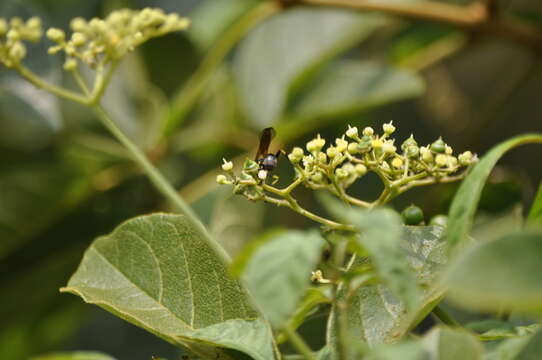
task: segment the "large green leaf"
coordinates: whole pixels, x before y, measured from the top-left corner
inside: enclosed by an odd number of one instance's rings
[[[502,342],[492,351],[486,354],[485,360],[537,360],[542,358],[542,328],[539,331],[531,335],[512,338]]]
[[[457,257],[452,263],[446,278],[447,284],[450,288],[450,297],[461,304],[472,308],[484,310],[499,310],[503,308],[527,311],[542,311],[542,282],[540,278],[542,271],[542,263],[540,259],[542,255],[542,233],[530,233],[526,232],[507,235],[493,241],[487,241],[473,247]]]
[[[467,239],[467,235],[472,225],[473,219],[480,199],[480,195],[485,183],[493,168],[502,155],[513,148],[522,144],[535,143],[542,143],[542,134],[530,134],[528,135],[518,136],[501,143],[490,150],[480,161],[462,183],[450,207],[449,218],[447,230],[447,238],[451,250]]]
[[[30,360],[116,360],[112,357],[102,353],[86,351],[78,351],[76,352],[56,353],[34,357]]]
[[[424,88],[423,80],[414,73],[369,61],[364,62],[349,60],[343,60],[332,64],[309,84],[310,91],[296,101],[293,107],[288,110],[288,117],[294,118],[298,121],[326,118],[333,118],[354,113],[385,103],[421,94]]]
[[[285,105],[290,90],[298,88],[311,72],[324,62],[368,35],[382,22],[372,15],[363,15],[352,12],[332,9],[296,8],[278,15],[257,26],[241,44],[235,59],[237,81],[242,102],[249,118],[259,126],[267,125],[278,119]]]
[[[536,195],[530,210],[529,213],[527,221],[530,224],[542,225],[542,181],[539,186],[538,191]]]
[[[372,285],[360,287],[350,300],[349,307],[348,320],[352,335],[367,342],[371,347],[378,344],[395,342],[416,325],[435,307],[442,298],[444,291],[435,281],[446,260],[446,243],[443,238],[444,229],[439,226],[431,226],[415,227],[403,227],[403,233],[399,247],[405,252],[411,268],[415,271],[418,282],[424,286],[421,300],[413,311],[407,312],[404,304],[384,285]],[[331,324],[330,341],[334,341],[333,326],[333,316],[330,316]],[[364,261],[358,258],[351,266],[351,269]]]
[[[267,317],[274,327],[281,328],[292,314],[310,284],[310,276],[320,257],[324,240],[317,231],[304,232],[300,231],[287,231],[278,234],[254,250],[243,271],[242,278],[262,311]]]
[[[468,360],[478,360],[482,358],[483,348],[480,342],[471,334],[465,331],[452,329],[443,327],[435,328],[423,337],[422,342],[431,359],[440,360],[453,360],[457,359]]]
[[[211,354],[214,350],[194,343],[202,342],[211,346],[230,348],[243,352],[250,353],[244,343],[253,344],[252,353],[272,353],[272,338],[261,333],[262,325],[255,325],[256,314],[251,308],[246,294],[238,282],[230,277],[226,266],[186,218],[180,215],[154,214],[132,219],[122,224],[109,235],[97,239],[86,252],[79,268],[62,291],[80,295],[86,302],[96,304],[118,316],[153,333],[174,344],[181,344],[197,352]],[[237,332],[239,337],[236,344],[227,337],[216,337],[217,326],[224,332]],[[256,335],[262,338],[258,343],[245,341]],[[256,356],[257,359],[273,359],[268,357]]]

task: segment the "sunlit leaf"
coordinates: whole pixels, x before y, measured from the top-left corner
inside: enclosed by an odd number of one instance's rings
[[[530,233],[526,232],[507,235],[496,240],[483,242],[461,254],[453,262],[447,275],[447,284],[450,288],[450,298],[469,308],[498,311],[503,308],[508,309],[537,312],[542,310],[542,283],[539,278],[542,273],[542,263],[540,259],[542,252],[542,233]]]
[[[293,88],[298,88],[306,77],[321,64],[370,34],[381,22],[371,15],[361,15],[353,12],[330,9],[296,8],[273,17],[260,25],[241,43],[235,59],[235,65],[241,100],[250,119],[259,126],[269,125],[278,118],[285,106],[289,91]]]
[[[76,351],[78,352],[55,353],[47,355],[43,355],[31,358],[31,360],[115,360],[112,356],[106,355],[102,353],[86,351]]]
[[[538,134],[524,135],[515,137],[499,144],[482,157],[478,164],[475,165],[471,172],[462,183],[450,207],[449,218],[447,230],[447,240],[450,246],[450,250],[460,244],[466,239],[472,225],[473,219],[480,199],[480,195],[485,183],[493,168],[502,155],[513,148],[523,144],[542,142],[542,135]]]
[[[194,343],[203,343],[209,346],[229,348],[243,352],[267,353],[272,350],[272,338],[261,333],[264,325],[255,322],[256,314],[251,308],[240,284],[229,276],[226,266],[203,239],[201,235],[184,216],[160,214],[156,214],[132,219],[122,224],[111,234],[97,239],[87,251],[78,270],[72,277],[63,292],[70,292],[80,296],[87,302],[96,304],[118,316],[155,334],[171,343],[186,346],[196,353],[206,352],[207,356],[213,351]],[[220,337],[215,335],[218,328],[224,334],[237,334],[238,340],[234,344],[228,336]],[[261,338],[259,342],[248,341],[255,336]],[[256,357],[263,360],[268,358]]]
[[[324,241],[318,232],[287,231],[281,233],[269,239],[262,245],[255,249],[245,267],[242,278],[262,311],[276,328],[282,327],[295,310],[298,303],[310,284],[310,276],[321,255],[321,251]]]

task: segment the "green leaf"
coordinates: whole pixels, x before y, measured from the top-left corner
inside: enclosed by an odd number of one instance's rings
[[[458,359],[465,360],[477,360],[482,359],[483,348],[480,342],[472,335],[466,331],[453,329],[444,327],[441,327],[432,329],[422,340],[422,342],[431,359],[440,360],[454,360]]]
[[[372,15],[361,15],[353,12],[333,9],[296,8],[273,17],[258,26],[242,42],[235,58],[235,66],[240,95],[248,117],[258,126],[269,125],[280,117],[290,92],[300,87],[302,83],[316,68],[342,51],[369,35],[382,22]]]
[[[332,64],[308,86],[310,90],[306,95],[301,97],[288,112],[288,116],[300,121],[318,118],[334,118],[358,112],[371,107],[421,94],[425,88],[422,79],[414,73],[369,61],[363,62],[348,60],[343,60]]]
[[[444,229],[439,226],[409,226],[403,228],[403,234],[399,246],[405,253],[411,268],[414,269],[418,282],[424,286],[421,300],[416,308],[409,312],[405,312],[405,304],[392,294],[389,288],[382,285],[370,285],[359,288],[351,299],[349,306],[348,320],[351,334],[357,338],[366,341],[371,347],[378,344],[395,342],[420,322],[439,303],[445,291],[437,284],[436,280],[446,261],[447,245],[443,237]],[[333,314],[330,318],[331,329],[328,340],[333,342]],[[351,268],[361,263],[363,259],[356,259]]]
[[[487,353],[485,360],[537,360],[542,358],[542,328],[539,331],[532,335],[519,337],[508,339],[498,344],[498,346],[492,351]]]
[[[112,357],[98,352],[84,351],[78,351],[76,352],[56,353],[34,357],[30,360],[116,360]]]
[[[154,214],[132,219],[120,225],[111,234],[97,239],[86,252],[79,268],[62,291],[73,293],[82,297],[86,302],[96,304],[118,316],[174,344],[186,346],[193,351],[211,356],[216,351],[194,344],[202,342],[211,346],[230,348],[248,353],[247,347],[242,344],[257,334],[261,339],[250,352],[267,353],[272,346],[272,338],[263,336],[260,325],[252,321],[256,317],[240,284],[229,276],[227,268],[185,216],[178,215]],[[220,338],[215,336],[217,327],[225,333],[241,333],[235,346],[228,337]],[[260,348],[265,342],[267,350]],[[262,356],[257,359],[270,359]]]
[[[289,231],[281,233],[270,239],[254,251],[245,267],[242,278],[250,291],[259,307],[275,328],[281,328],[293,313],[298,303],[310,284],[310,275],[320,258],[324,240],[317,231],[304,232],[300,231]]]
[[[448,225],[447,230],[447,238],[451,250],[459,245],[467,239],[467,235],[472,225],[473,219],[480,199],[480,195],[485,183],[493,168],[502,155],[513,148],[520,145],[531,143],[542,143],[542,134],[529,134],[512,138],[492,148],[475,166],[469,175],[465,178],[455,196],[450,208]]]
[[[369,212],[356,212],[349,215],[350,221],[360,229],[362,235],[357,238],[360,244],[368,253],[376,268],[378,274],[383,283],[387,286],[394,295],[403,302],[407,310],[413,310],[418,304],[421,296],[421,292],[412,268],[410,266],[405,251],[401,249],[402,241],[402,223],[401,219],[397,213],[388,209],[376,209]]]
[[[538,191],[536,195],[530,210],[529,213],[528,218],[527,220],[528,224],[537,225],[542,225],[542,181],[539,186]]]
[[[540,259],[542,252],[542,233],[526,232],[507,235],[493,241],[487,241],[476,245],[457,257],[450,265],[446,278],[447,284],[450,288],[450,298],[461,304],[470,308],[499,311],[503,308],[512,310],[531,311],[542,311],[542,282],[539,277],[542,272],[542,263]]]
[[[404,360],[414,360],[427,359],[426,354],[423,348],[420,344],[413,342],[406,342],[392,345],[381,345],[376,347],[369,352],[363,359],[370,360],[395,360],[399,359]]]

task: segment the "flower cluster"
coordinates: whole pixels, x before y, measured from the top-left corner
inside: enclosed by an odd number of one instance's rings
[[[13,17],[9,22],[2,18],[0,18],[0,63],[1,63],[10,68],[17,66],[24,58],[27,52],[26,47],[23,41],[36,42],[40,40],[42,35],[41,20],[35,16],[25,21],[18,17]]]
[[[105,62],[118,59],[151,38],[161,36],[168,33],[185,29],[189,26],[189,20],[176,14],[166,14],[160,9],[146,8],[142,10],[121,9],[113,12],[104,19],[94,18],[88,21],[82,18],[76,18],[71,21],[70,26],[73,32],[69,38],[62,29],[50,28],[45,35],[57,44],[49,48],[49,53],[53,54],[63,51],[66,55],[65,69],[70,70],[76,66],[79,59],[88,65],[94,67],[102,58]]]
[[[233,164],[225,159],[222,167],[225,172],[217,177],[217,183],[234,185],[234,191],[243,195],[250,199],[262,199],[269,202],[278,203],[265,193],[269,192],[289,199],[291,190],[301,184],[312,189],[326,189],[348,203],[368,208],[385,203],[411,187],[458,180],[464,177],[468,168],[478,160],[470,150],[454,156],[453,148],[440,139],[421,147],[412,135],[399,145],[391,136],[395,131],[395,126],[391,122],[383,125],[381,134],[377,134],[373,128],[367,126],[360,132],[358,128],[349,126],[342,136],[326,147],[326,140],[318,136],[307,143],[306,150],[295,146],[287,156],[296,171],[293,183],[284,189],[277,189],[261,181],[257,176],[259,165],[251,160],[247,160],[240,174],[236,175],[233,171]],[[384,190],[380,197],[372,203],[359,200],[348,195],[346,191],[353,183],[369,172],[375,172],[384,183]]]

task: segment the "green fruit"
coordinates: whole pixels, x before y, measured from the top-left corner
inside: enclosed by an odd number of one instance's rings
[[[429,225],[436,226],[446,227],[448,219],[449,218],[445,215],[440,214],[442,215],[437,215],[433,217],[430,221]]]
[[[446,145],[444,141],[440,138],[431,144],[430,149],[431,150],[434,152],[439,153],[444,153],[446,149]]]
[[[406,225],[417,225],[423,222],[424,218],[423,211],[418,207],[414,205],[410,205],[402,211],[401,215]]]

